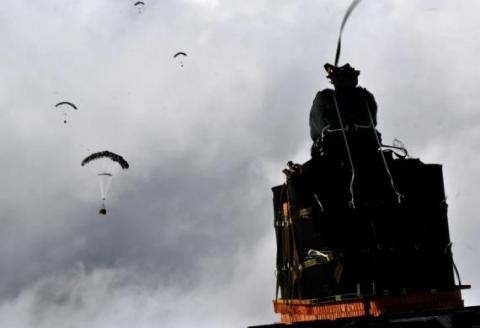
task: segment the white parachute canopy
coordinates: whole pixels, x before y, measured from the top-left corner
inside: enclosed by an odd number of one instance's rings
[[[101,197],[103,202],[105,201],[112,182],[113,177],[121,171],[129,168],[129,165],[123,157],[119,155],[109,151],[100,151],[92,154],[88,156],[82,161],[81,166],[87,166],[97,175],[99,183]]]

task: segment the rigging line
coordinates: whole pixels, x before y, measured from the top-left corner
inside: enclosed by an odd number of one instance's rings
[[[409,156],[408,152],[405,147],[401,147],[390,145],[386,145],[382,144],[381,147],[386,148],[399,150],[403,152],[404,153],[403,157],[408,158]],[[394,151],[393,152],[398,155],[399,154]],[[400,154],[399,156],[401,156]]]
[[[383,152],[381,149],[382,145],[376,130],[369,104],[364,95],[363,94],[363,99],[366,106],[370,121],[370,124],[372,128],[379,148],[378,149],[379,152],[386,171],[389,177],[389,180],[392,188],[397,197],[397,201],[399,205],[404,197],[405,196],[400,193],[396,187],[393,177],[389,168]]]
[[[461,281],[459,272],[457,267],[453,259],[453,255],[452,257],[452,263],[455,273],[456,274],[459,285],[462,286],[462,282]]]
[[[324,211],[324,208],[316,193],[312,194],[314,195],[314,198],[319,206],[322,212]]]
[[[446,247],[445,250],[445,254],[450,257],[451,262],[457,278],[459,286],[462,286],[460,275],[457,267],[454,261],[453,256],[452,248],[453,244],[452,242],[449,242]]]
[[[342,135],[344,140],[351,169],[352,174],[351,175],[351,179],[349,189],[351,198],[350,203],[351,208],[355,208],[353,185],[355,177],[355,170],[351,153],[347,138],[345,129],[341,115],[335,95],[336,94],[333,94],[333,98],[335,107],[339,121],[342,132]]]

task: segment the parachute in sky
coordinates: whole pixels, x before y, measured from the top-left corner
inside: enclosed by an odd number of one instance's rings
[[[138,1],[134,3],[134,6],[138,8],[139,13],[141,13],[143,8],[145,5],[145,3],[141,1]]]
[[[61,107],[59,108],[63,109],[64,121],[65,125],[67,122],[67,110],[77,110],[78,108],[73,103],[66,101],[62,101],[64,102],[60,102],[55,105],[56,108]]]
[[[121,171],[129,168],[128,162],[121,156],[109,151],[100,151],[92,154],[86,157],[81,163],[82,166],[88,165],[98,177],[99,184],[102,201],[102,206],[99,211],[99,214],[106,215],[106,210],[105,203],[108,192],[110,188],[113,177]]]
[[[184,52],[178,52],[172,57],[175,58],[176,58],[180,56],[182,57],[186,57],[188,55]],[[180,61],[181,67],[183,67],[183,61],[181,58]]]
[[[184,52],[178,52],[174,55],[174,59],[175,58],[180,55],[186,56],[188,55]]]

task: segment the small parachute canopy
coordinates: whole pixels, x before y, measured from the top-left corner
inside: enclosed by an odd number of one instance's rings
[[[146,4],[142,1],[138,1],[134,3],[134,7],[138,9],[138,13],[141,14],[145,5]]]
[[[172,57],[176,58],[178,56],[183,55],[181,56],[186,56],[188,55],[184,52],[178,52]]]
[[[129,165],[127,161],[121,156],[112,152],[108,151],[100,151],[102,152],[97,152],[92,154],[88,156],[82,161],[81,165],[83,166],[93,161],[104,158],[109,159],[119,164],[122,169],[128,169]]]
[[[187,56],[188,55],[184,52],[177,52],[173,57],[174,59],[180,56]],[[180,66],[183,67],[183,61],[184,60],[180,59]],[[183,57],[179,57],[181,58]]]
[[[55,107],[58,107],[64,105],[69,106],[74,109],[76,110],[78,109],[74,104],[70,102],[64,101],[65,102],[60,102],[55,105]]]
[[[56,104],[55,107],[58,108],[58,107],[63,110],[64,122],[66,125],[67,121],[67,109],[72,109],[76,110],[78,109],[76,105],[72,103],[67,101],[63,101]]]

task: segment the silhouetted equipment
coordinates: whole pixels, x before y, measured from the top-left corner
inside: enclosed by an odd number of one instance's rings
[[[329,320],[318,320],[306,322],[297,322],[290,324],[281,323],[249,327],[252,328],[475,328],[479,327],[480,319],[480,306],[473,306],[459,309],[437,310],[419,310],[412,312],[407,312],[377,317],[368,316],[339,318],[333,321]]]
[[[454,264],[448,227],[447,210],[441,165],[425,163],[408,157],[408,153],[401,142],[385,147],[376,128],[376,105],[373,96],[364,89],[356,87],[358,72],[348,65],[340,67],[327,64],[326,68],[336,90],[326,89],[317,94],[310,115],[311,136],[314,141],[311,160],[301,165],[289,162],[283,171],[287,178],[285,184],[273,188],[274,222],[277,246],[275,312],[281,314],[281,323],[306,327],[342,327],[312,321],[364,317],[385,317],[409,312],[428,311],[459,311],[464,309],[461,293],[463,286]],[[348,327],[370,327],[370,321],[363,326],[357,321]],[[404,327],[404,322],[398,326],[388,323],[383,327]],[[473,320],[470,325],[445,327],[473,327]],[[300,322],[310,322],[305,326]]]
[[[370,315],[375,316],[397,314],[405,311],[459,309],[463,307],[460,289],[464,288],[458,276],[456,285],[447,218],[447,204],[445,198],[441,164],[424,164],[419,160],[395,154],[392,150],[386,149],[383,154],[399,192],[403,195],[402,201],[398,203],[379,155],[357,153],[353,158],[357,174],[353,188],[356,208],[349,207],[349,166],[337,158],[313,159],[303,165],[289,166],[286,183],[273,188],[274,222],[277,245],[277,298],[274,302],[276,312],[280,314],[284,323]]]
[[[288,163],[284,171],[287,182],[273,188],[274,226],[277,246],[276,263],[276,295],[273,303],[275,312],[281,315],[280,323],[255,327],[260,328],[290,327],[295,328],[387,328],[469,328],[480,327],[480,307],[464,307],[461,290],[471,287],[462,284],[451,249],[442,168],[440,164],[426,164],[418,159],[410,158],[402,142],[396,141],[392,147],[383,145],[376,127],[376,105],[373,96],[364,89],[356,87],[359,72],[348,65],[338,66],[341,49],[341,36],[348,18],[360,0],[353,0],[342,21],[334,64],[324,65],[336,90],[326,89],[317,94],[310,116],[311,135],[314,142],[311,160],[303,164]]]
[[[302,165],[289,162],[284,172],[287,177],[286,183],[273,188],[274,219],[277,247],[275,312],[280,314],[282,323],[291,323],[371,316],[376,317],[399,314],[408,311],[461,310],[463,306],[460,290],[467,287],[462,285],[453,260],[447,217],[447,209],[441,164],[425,164],[418,159],[409,158],[408,153],[401,142],[397,141],[394,146],[383,146],[376,127],[376,104],[373,96],[364,89],[356,87],[358,72],[349,65],[339,67],[327,64],[326,69],[336,89],[325,89],[317,94],[310,115],[310,128],[313,141],[312,159]]]
[[[298,325],[302,322],[363,317],[385,317],[409,312],[428,311],[464,311],[461,289],[470,287],[462,285],[453,260],[448,225],[446,203],[441,165],[424,163],[417,159],[410,158],[402,143],[398,141],[392,146],[382,146],[380,135],[376,128],[376,104],[373,96],[364,89],[356,87],[358,72],[348,65],[338,67],[327,64],[326,69],[335,86],[335,90],[325,89],[317,94],[310,115],[311,136],[314,141],[311,160],[301,165],[289,162],[283,171],[287,178],[285,184],[273,188],[274,222],[277,246],[275,312],[281,314],[281,323]],[[342,327],[311,323],[308,327]],[[385,327],[404,327],[403,323],[399,326],[388,323]],[[363,327],[357,321],[350,327]],[[471,320],[471,325],[446,327],[474,327]],[[474,321],[480,324],[479,314]]]
[[[281,324],[259,327],[280,327],[287,323],[293,327],[426,327],[467,328],[480,327],[480,308],[464,308],[461,290],[470,287],[462,284],[451,251],[442,168],[440,164],[426,164],[418,159],[410,158],[402,143],[398,141],[392,146],[382,145],[371,114],[368,128],[359,128],[344,119],[336,104],[339,126],[331,126],[321,135],[319,151],[312,151],[312,159],[303,164],[288,163],[284,171],[287,182],[273,188],[274,225],[277,245],[275,312],[281,315]]]

